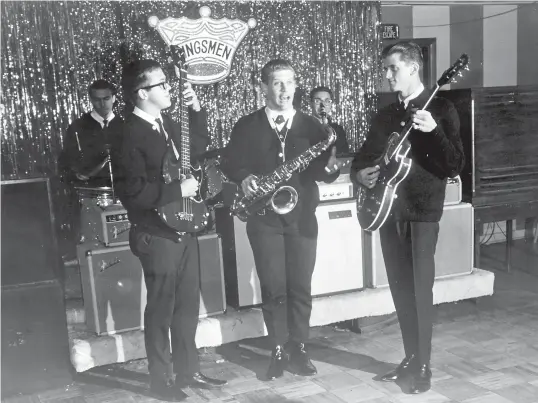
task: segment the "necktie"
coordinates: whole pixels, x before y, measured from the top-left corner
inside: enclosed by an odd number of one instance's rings
[[[103,129],[106,128],[107,128],[108,121],[109,120],[105,119],[103,121]]]
[[[156,123],[158,124],[160,133],[165,137],[166,142],[169,147],[172,147],[174,153],[177,159],[179,160],[179,153],[174,143],[168,134],[165,129],[161,118],[157,118],[158,119],[155,119]]]
[[[283,115],[278,115],[276,119],[275,118],[275,123],[277,124],[281,124],[285,122]]]
[[[164,128],[161,117],[154,120],[157,122],[157,123],[159,127],[159,132],[164,136],[167,141],[169,137],[165,129]]]

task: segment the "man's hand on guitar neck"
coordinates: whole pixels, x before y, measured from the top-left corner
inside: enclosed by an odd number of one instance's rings
[[[191,107],[193,110],[197,112],[201,110],[201,106],[198,98],[193,88],[192,87],[191,83],[187,82],[184,83],[185,88],[183,91],[183,95],[185,102],[186,105]]]
[[[437,124],[431,115],[430,111],[422,110],[415,110],[412,116],[413,125],[413,129],[421,131],[427,133],[432,132],[436,128]]]
[[[198,190],[199,184],[197,180],[191,175],[189,175],[182,178],[180,183],[182,195],[182,197],[192,197],[196,196]]]
[[[356,177],[357,181],[361,184],[369,189],[373,188],[375,185],[380,172],[380,167],[377,165],[373,167],[368,167],[361,170],[357,172]]]

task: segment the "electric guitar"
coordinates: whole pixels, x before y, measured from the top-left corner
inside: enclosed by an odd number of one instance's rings
[[[188,108],[183,98],[182,92],[187,75],[185,67],[185,57],[183,49],[172,46],[170,48],[172,61],[179,71],[179,106],[181,123],[180,128],[181,147],[179,149],[175,146],[173,137],[169,137],[167,150],[163,159],[162,167],[163,179],[167,185],[175,180],[180,180],[187,176],[192,175],[197,179],[199,186],[196,195],[192,197],[186,197],[168,204],[157,209],[159,215],[164,222],[176,231],[188,233],[195,233],[204,229],[208,224],[209,214],[208,209],[200,193],[200,184],[204,181],[202,167],[192,167],[190,160],[190,142]],[[179,157],[175,156],[178,151]]]
[[[399,185],[409,174],[412,164],[412,159],[407,156],[411,148],[408,137],[412,129],[412,120],[410,116],[400,133],[394,132],[390,135],[385,149],[375,165],[380,165],[379,176],[374,187],[369,189],[360,185],[357,195],[357,214],[359,222],[362,228],[368,231],[375,231],[383,225],[390,214],[393,203],[397,196],[397,189]],[[463,53],[454,64],[443,73],[421,110],[425,110],[441,87],[452,81],[456,75],[462,76],[462,70],[468,70],[469,57]]]

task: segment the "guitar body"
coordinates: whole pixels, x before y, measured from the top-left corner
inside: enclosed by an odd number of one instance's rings
[[[395,199],[397,198],[397,190],[399,185],[408,175],[411,168],[412,160],[406,156],[410,150],[410,143],[404,142],[398,151],[395,157],[389,160],[388,164],[380,163],[380,167],[379,176],[375,186],[371,189],[361,186],[358,193],[357,202],[357,214],[359,222],[362,228],[368,231],[374,231],[380,228],[385,222],[389,216]]]
[[[175,230],[180,232],[195,233],[204,229],[208,224],[209,211],[201,196],[200,191],[201,186],[200,184],[197,193],[194,197],[183,198],[158,208],[158,213],[162,220],[169,226]],[[193,168],[192,165],[189,170],[185,171],[180,161],[176,160],[172,150],[169,148],[163,160],[163,176],[166,184],[168,184],[175,180],[179,180],[185,175],[191,175],[201,184],[205,181],[202,167]]]

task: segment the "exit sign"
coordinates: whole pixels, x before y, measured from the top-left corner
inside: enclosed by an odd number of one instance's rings
[[[381,28],[381,38],[384,39],[399,39],[399,26],[396,24],[380,24]]]

